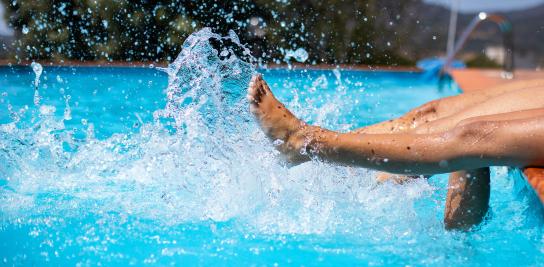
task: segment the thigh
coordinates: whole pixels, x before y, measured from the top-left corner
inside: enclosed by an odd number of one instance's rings
[[[540,166],[544,166],[544,116],[541,110],[529,110],[527,111],[501,114],[490,116],[485,116],[473,118],[469,121],[461,124],[450,131],[446,132],[446,136],[452,133],[454,142],[453,153],[458,160],[462,163],[470,164],[479,162],[476,167],[489,166],[512,166],[517,167]]]
[[[422,124],[415,128],[413,132],[420,133],[429,133],[446,131],[454,127],[461,122],[466,120],[470,120],[474,118],[489,116],[487,119],[500,119],[515,119],[518,117],[524,117],[542,114],[544,107],[544,88],[537,87],[508,92],[489,99],[481,103],[475,104],[463,110],[452,115],[441,118],[434,121]]]
[[[426,128],[433,126],[427,124],[444,119],[445,121],[436,122],[439,125],[446,125],[450,127],[457,123],[448,123],[456,120],[461,120],[471,116],[476,116],[495,113],[499,113],[500,106],[494,108],[495,102],[515,108],[515,104],[507,103],[526,96],[518,96],[518,91],[527,91],[531,92],[540,91],[544,94],[544,79],[538,80],[533,80],[512,82],[498,86],[474,91],[440,99],[429,102],[410,111],[398,118],[361,128],[353,131],[357,133],[380,134],[385,133],[399,133],[413,130],[422,126]],[[500,113],[514,111],[513,110],[504,110]],[[518,109],[522,106],[518,104]],[[528,109],[531,107],[526,107],[523,109]],[[444,130],[444,126],[439,129]],[[511,98],[512,94],[515,97]]]
[[[520,81],[506,83],[502,85],[469,92],[441,99],[436,102],[433,107],[436,111],[436,119],[444,118],[464,111],[496,97],[521,90],[537,90],[536,88],[544,89],[544,79],[540,79],[536,80]]]

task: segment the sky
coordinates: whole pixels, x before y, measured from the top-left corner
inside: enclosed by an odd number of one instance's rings
[[[452,1],[458,1],[459,5],[459,11],[464,12],[494,11],[506,11],[511,10],[522,9],[541,4],[544,4],[544,0],[423,0],[428,3],[432,3],[444,5],[449,7]]]

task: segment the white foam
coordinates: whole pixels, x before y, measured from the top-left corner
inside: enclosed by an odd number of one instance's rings
[[[417,216],[413,202],[434,190],[422,181],[400,186],[376,186],[372,172],[362,169],[332,166],[317,162],[308,162],[292,168],[286,167],[271,144],[250,118],[245,90],[255,69],[251,63],[240,60],[232,50],[216,50],[209,41],[233,42],[245,54],[250,53],[239,42],[233,33],[222,37],[207,28],[190,35],[177,59],[164,70],[168,75],[167,102],[165,108],[156,111],[152,122],[142,124],[137,134],[118,133],[104,140],[94,138],[94,126],[89,122],[86,140],[75,140],[69,132],[64,131],[64,121],[51,115],[55,112],[42,104],[42,115],[31,128],[0,127],[0,144],[8,161],[2,168],[5,177],[9,177],[7,187],[0,189],[0,211],[8,218],[27,218],[45,211],[66,217],[79,215],[83,212],[102,214],[113,212],[173,225],[187,222],[207,220],[221,221],[236,220],[249,231],[273,233],[296,233],[353,232],[370,227],[390,227],[392,236],[410,227],[392,227],[400,220],[415,221]],[[339,116],[334,107],[339,105],[345,90],[340,79],[340,71],[336,70],[338,94],[331,103],[320,109],[309,107],[304,112],[318,112],[321,123],[328,116]],[[315,82],[316,88],[327,82],[321,78]],[[230,51],[220,56],[220,51]]]

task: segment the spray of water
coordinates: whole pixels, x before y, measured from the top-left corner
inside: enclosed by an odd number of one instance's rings
[[[31,65],[31,67],[34,73],[35,73],[34,88],[34,103],[37,107],[40,103],[40,97],[38,89],[39,85],[40,77],[42,73],[43,69],[43,68],[40,63],[32,62]]]
[[[65,130],[64,121],[71,118],[68,103],[63,119],[56,118],[52,107],[41,105],[36,124],[31,127],[17,127],[15,123],[0,125],[0,160],[7,163],[0,167],[1,175],[7,178],[6,186],[0,187],[0,209],[5,219],[14,220],[41,215],[79,216],[83,212],[106,214],[114,212],[141,219],[149,219],[168,225],[196,221],[235,221],[244,226],[245,231],[273,233],[362,233],[361,229],[395,225],[400,218],[405,221],[418,220],[414,201],[434,191],[424,180],[401,186],[380,186],[378,191],[370,171],[362,169],[330,166],[319,162],[310,162],[290,168],[284,166],[277,153],[253,121],[245,97],[247,84],[255,71],[249,52],[232,32],[226,36],[221,36],[206,28],[192,34],[185,42],[182,51],[173,63],[163,69],[168,75],[167,100],[165,108],[155,111],[153,122],[143,123],[138,134],[118,133],[104,140],[94,138],[92,123],[87,124],[87,137],[83,140],[73,138],[72,133]],[[317,110],[311,107],[302,110],[319,113],[318,122],[323,124],[336,102]],[[387,236],[394,238],[409,228],[409,223],[401,227],[394,227]],[[338,98],[346,93],[340,79],[340,73],[336,70]],[[321,88],[327,79],[321,78],[315,81],[315,88]],[[33,65],[37,82],[42,69]],[[441,223],[437,220],[418,225],[425,227]],[[295,100],[289,106],[302,105]]]
[[[284,61],[288,63],[291,58],[292,58],[297,61],[302,63],[306,61],[307,60],[309,56],[307,51],[306,50],[302,48],[299,48],[295,50],[286,50],[285,52]]]
[[[83,118],[82,123],[86,128],[85,138],[78,137],[64,125],[72,122],[70,95],[61,92],[65,105],[64,113],[56,114],[56,108],[46,104],[46,98],[35,102],[37,112],[26,112],[28,106],[16,111],[8,105],[13,122],[0,125],[0,234],[8,235],[14,229],[27,229],[29,236],[41,242],[37,247],[50,246],[50,259],[58,250],[61,254],[71,254],[70,249],[84,250],[106,262],[114,256],[126,263],[126,255],[115,251],[116,242],[124,242],[132,249],[132,243],[144,240],[161,248],[142,262],[189,253],[213,255],[225,247],[243,247],[231,253],[242,251],[247,240],[268,237],[288,251],[299,251],[333,255],[367,256],[378,260],[393,255],[401,262],[411,259],[421,264],[450,261],[452,256],[464,259],[474,251],[466,246],[466,239],[461,234],[444,232],[440,215],[445,189],[438,190],[426,181],[419,180],[400,185],[375,183],[373,172],[364,169],[334,166],[318,162],[309,162],[290,168],[286,167],[272,146],[254,122],[245,99],[246,88],[251,77],[256,71],[248,51],[238,40],[234,33],[224,36],[203,29],[189,36],[176,60],[163,70],[168,76],[164,107],[153,112],[153,119],[145,120],[136,115],[140,125],[136,133],[119,132],[105,138],[95,138],[95,125]],[[357,105],[355,97],[348,97],[346,87],[355,85],[337,69],[331,73],[324,73],[306,84],[309,93],[315,92],[321,96],[315,101],[298,97],[307,92],[293,92],[295,97],[286,104],[302,118],[324,126],[341,129],[346,111]],[[500,198],[493,207],[510,210],[490,222],[485,233],[470,242],[484,242],[482,247],[496,253],[495,241],[503,238],[505,229],[531,240],[541,238],[541,230],[517,231],[524,228],[523,211],[527,206],[514,201],[506,203]],[[204,239],[193,252],[189,247],[193,239],[199,237],[214,239],[208,243]],[[258,255],[260,249],[275,249],[258,240],[251,253]],[[317,237],[311,248],[297,242],[299,237],[308,238]],[[493,184],[504,183],[502,191],[511,189],[505,173]],[[188,225],[204,230],[193,235],[183,233]],[[287,81],[272,86],[294,88],[297,81]],[[36,76],[34,88],[38,88],[41,68],[33,65]],[[23,124],[25,112],[36,117]],[[232,227],[226,235],[217,225]],[[217,240],[217,250],[211,251],[210,244]],[[176,246],[175,240],[188,236],[189,241],[180,241]],[[433,261],[429,262],[429,251],[434,251]],[[332,248],[319,245],[328,241]],[[500,192],[501,198],[508,193]]]

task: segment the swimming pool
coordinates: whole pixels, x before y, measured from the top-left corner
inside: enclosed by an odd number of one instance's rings
[[[444,231],[442,220],[448,176],[441,175],[400,185],[375,183],[373,171],[311,162],[294,167],[285,166],[248,114],[244,87],[253,70],[231,63],[228,75],[216,75],[213,68],[170,69],[169,75],[155,68],[105,67],[45,67],[39,79],[37,95],[34,90],[35,74],[30,67],[1,67],[0,73],[0,261],[6,265],[241,265],[503,265],[510,261],[520,265],[539,265],[544,259],[541,206],[516,171],[494,168],[492,177],[491,212],[487,221],[472,232],[465,233]],[[455,84],[438,91],[436,82],[424,79],[420,73],[371,71],[259,69],[279,98],[300,117],[310,122],[334,129],[345,131],[397,116],[418,105],[436,98],[458,93]]]

